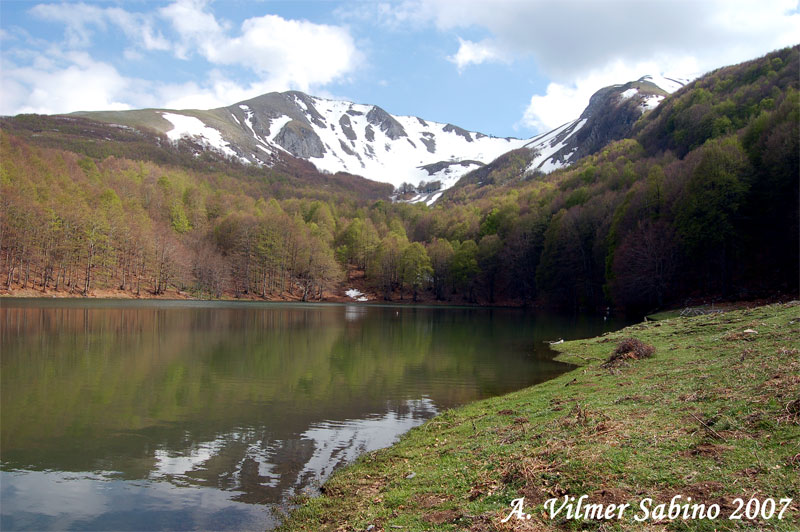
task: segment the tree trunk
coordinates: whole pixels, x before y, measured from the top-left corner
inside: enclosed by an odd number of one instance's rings
[[[86,270],[85,283],[83,293],[84,296],[88,295],[91,279],[91,273],[93,257],[94,245],[92,242],[89,246],[87,257],[87,263]]]

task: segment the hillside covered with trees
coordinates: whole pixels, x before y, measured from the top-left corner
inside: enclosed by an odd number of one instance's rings
[[[525,175],[524,155],[515,152],[482,169],[480,179],[469,175],[433,207],[389,202],[386,187],[350,175],[323,175],[297,162],[275,170],[202,157],[162,140],[155,145],[122,128],[111,137],[106,126],[86,120],[25,116],[3,119],[0,140],[0,287],[10,291],[21,288],[89,294],[98,289],[119,289],[143,296],[178,289],[200,297],[234,297],[318,299],[343,288],[347,271],[364,271],[366,284],[387,300],[402,298],[490,304],[539,304],[570,309],[614,307],[637,313],[696,297],[750,298],[798,292],[798,195],[800,140],[799,49],[795,47],[706,75],[671,96],[637,123],[634,135],[581,160],[569,168],[546,175]]]

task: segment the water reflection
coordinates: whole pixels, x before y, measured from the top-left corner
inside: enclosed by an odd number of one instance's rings
[[[384,415],[360,420],[350,420],[343,422],[335,422],[331,421],[315,424],[301,435],[301,440],[310,441],[313,453],[297,476],[296,487],[306,486],[313,487],[320,483],[329,476],[337,466],[354,461],[360,454],[391,445],[397,437],[435,415],[437,411],[433,403],[428,398],[414,401],[408,400],[401,411],[391,410]]]
[[[136,482],[117,480],[114,472],[74,473],[48,471],[31,471],[11,472],[1,471],[0,476],[0,495],[3,504],[0,526],[4,530],[225,530],[262,531],[277,525],[277,520],[267,507],[232,501],[227,492],[209,488],[180,486],[166,482]]]
[[[566,367],[551,361],[542,340],[599,333],[602,321],[571,321],[504,310],[400,308],[348,305],[287,305],[171,302],[3,300],[0,304],[0,448],[2,464],[2,529],[81,529],[263,529],[275,523],[264,505],[281,505],[288,496],[325,480],[334,468],[364,452],[391,444],[399,435],[445,408],[523,387],[561,373]]]
[[[368,307],[361,305],[345,305],[345,319],[348,321],[357,321],[361,318],[365,317],[369,311]]]

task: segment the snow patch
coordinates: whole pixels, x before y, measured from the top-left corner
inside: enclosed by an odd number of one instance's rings
[[[564,164],[553,160],[552,156],[567,145],[567,141],[585,125],[588,119],[582,119],[571,122],[569,122],[550,132],[538,137],[525,146],[538,150],[538,153],[528,166],[527,171],[532,171],[536,170],[548,173],[565,166]],[[559,135],[569,131],[560,142],[555,141]]]
[[[345,292],[345,295],[356,301],[363,302],[368,301],[368,299],[363,293],[356,289],[352,288]]]
[[[664,97],[658,95],[654,95],[648,97],[644,99],[642,103],[642,107],[646,110],[651,110],[657,107]]]
[[[526,140],[479,136],[471,133],[472,143],[454,132],[444,132],[446,125],[434,122],[420,121],[416,116],[392,116],[402,126],[408,136],[394,140],[390,139],[379,127],[371,126],[374,136],[372,141],[366,140],[366,133],[350,143],[352,154],[340,149],[339,136],[329,128],[323,128],[312,125],[315,132],[329,149],[320,157],[309,159],[319,170],[333,172],[344,170],[378,181],[391,183],[396,187],[405,182],[416,185],[421,181],[442,180],[442,189],[448,188],[457,182],[459,178],[476,166],[452,166],[447,175],[433,176],[419,167],[443,161],[477,160],[486,163],[508,151],[522,146]],[[313,105],[329,124],[334,122],[344,114],[348,115],[354,131],[363,132],[370,125],[366,117],[372,106],[312,97]],[[435,152],[431,153],[423,145],[412,146],[406,139],[426,138],[435,141]],[[412,167],[407,162],[413,160],[416,164]]]
[[[271,138],[269,140],[274,142],[276,137],[286,124],[292,120],[292,118],[288,116],[283,115],[270,121],[269,125],[270,135]]]
[[[668,93],[672,93],[678,90],[690,82],[691,80],[687,78],[671,77],[667,77],[663,75],[646,75],[640,79],[650,81]]]
[[[206,125],[199,118],[171,113],[161,113],[162,117],[169,121],[174,127],[166,133],[169,139],[175,142],[184,137],[193,138],[210,147],[230,157],[237,157],[236,153],[224,139],[219,131]]]
[[[296,104],[307,114],[309,113],[308,108],[304,101],[298,97],[296,95],[294,98]]]
[[[434,203],[442,196],[443,192],[439,192],[435,194],[426,202],[426,206],[430,206]]]
[[[637,94],[639,89],[635,88],[631,88],[621,93],[620,96],[622,100],[626,100],[631,98]]]

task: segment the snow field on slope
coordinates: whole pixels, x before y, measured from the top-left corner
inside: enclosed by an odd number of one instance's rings
[[[529,171],[538,170],[547,173],[563,167],[563,163],[552,160],[552,156],[564,147],[569,139],[583,127],[588,119],[579,119],[565,124],[548,133],[536,138],[525,146],[535,149],[540,153],[532,160],[527,169]],[[570,133],[559,142],[556,142],[556,138],[563,132],[572,128]]]
[[[166,133],[168,138],[173,141],[176,141],[183,137],[195,138],[214,149],[232,157],[237,157],[237,154],[230,147],[229,143],[225,141],[219,131],[206,125],[198,118],[189,116],[171,113],[161,113],[162,117],[169,121],[174,127]]]
[[[421,166],[442,161],[472,159],[487,163],[503,153],[524,145],[525,140],[485,137],[475,140],[475,134],[471,133],[472,143],[456,133],[444,131],[445,123],[427,122],[427,128],[416,117],[402,116],[394,117],[404,128],[408,136],[392,140],[376,125],[369,124],[366,115],[372,110],[372,106],[339,101],[314,98],[314,106],[324,117],[328,127],[322,128],[312,125],[327,149],[322,158],[309,158],[319,169],[334,172],[342,169],[378,181],[391,183],[395,188],[405,181],[417,186],[420,181],[430,181],[442,178],[429,175]],[[453,166],[450,175],[443,179],[443,189],[450,186],[473,167]],[[353,142],[342,134],[339,120],[342,115],[347,115],[356,138]],[[431,138],[435,143],[434,153],[430,153],[420,138]],[[371,125],[375,139],[371,142],[366,139],[366,128]],[[356,155],[347,154],[339,145],[340,138]],[[349,115],[346,111],[355,111],[361,115]]]

